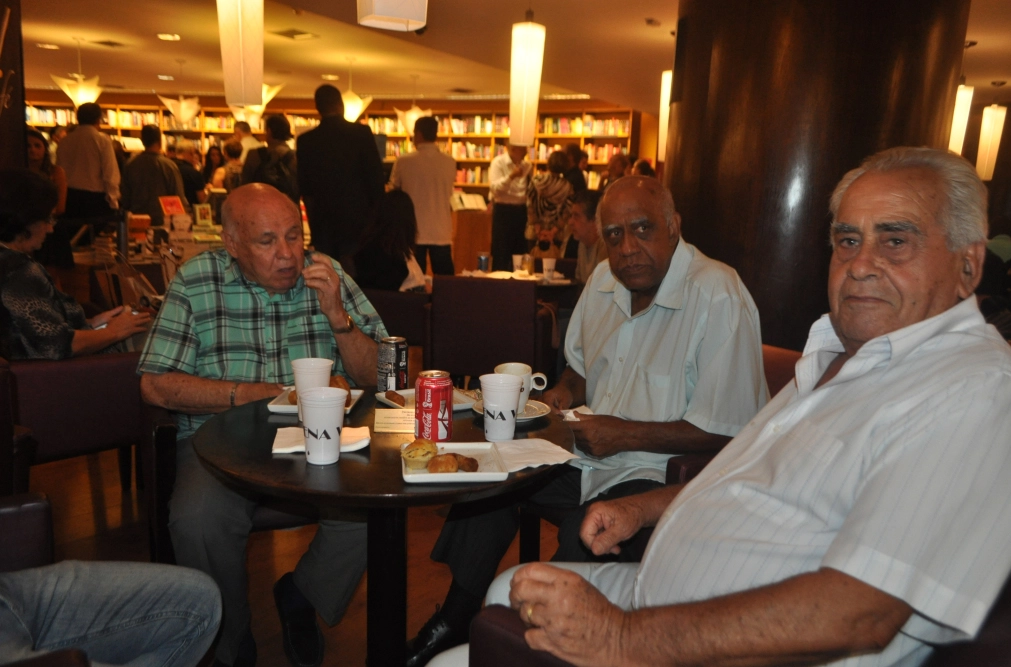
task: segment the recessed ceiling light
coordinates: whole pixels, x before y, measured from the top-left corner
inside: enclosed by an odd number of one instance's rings
[[[39,48],[47,50],[59,50],[60,48],[58,45],[49,43],[38,43],[35,45]]]
[[[172,81],[174,80],[174,76],[170,75],[160,74],[156,76],[158,77],[157,78],[164,81]]]
[[[661,23],[658,19],[650,17],[646,17],[645,21],[647,25],[653,27],[657,27],[661,25]]]
[[[339,75],[331,74],[323,74],[322,77],[323,80],[332,81],[336,81],[340,79]]]
[[[157,35],[158,39],[165,41],[180,41],[182,37],[178,34],[168,33],[159,33]]]

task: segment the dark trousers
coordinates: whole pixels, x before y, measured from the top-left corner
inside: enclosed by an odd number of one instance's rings
[[[588,505],[593,502],[637,494],[660,487],[662,483],[651,480],[631,480],[612,487],[582,506],[579,502],[581,470],[567,465],[565,470],[553,480],[519,501],[511,496],[488,501],[453,505],[431,555],[433,560],[447,564],[450,568],[454,581],[474,596],[484,597],[495,576],[499,564],[518,532],[520,506],[530,509],[557,526],[559,546],[551,560],[558,562],[577,562],[606,561],[637,562],[641,558],[653,528],[644,529],[622,546],[619,556],[596,557],[581,543],[579,530]]]
[[[513,271],[512,255],[528,253],[528,243],[524,236],[527,219],[527,206],[522,204],[501,204],[497,203],[493,205],[491,253],[492,251],[492,270]]]
[[[427,256],[431,257],[433,275],[454,275],[455,271],[452,256],[452,245],[417,245],[415,256],[423,274],[427,269]]]

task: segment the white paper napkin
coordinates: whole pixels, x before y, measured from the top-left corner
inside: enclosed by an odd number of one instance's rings
[[[574,409],[562,410],[564,417],[563,421],[578,421],[579,418],[575,416],[575,413],[590,415],[594,414],[592,410],[585,404]]]
[[[495,443],[508,472],[514,472],[529,467],[537,467],[543,465],[561,464],[578,457],[562,448],[546,440],[534,438],[499,442]]]
[[[301,427],[278,428],[272,447],[272,454],[305,453],[305,446],[304,434]],[[341,452],[347,452],[356,451],[365,447],[370,443],[370,432],[368,426],[355,428],[343,427],[341,435]]]

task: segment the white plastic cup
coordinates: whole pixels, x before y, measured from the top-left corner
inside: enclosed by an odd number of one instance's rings
[[[303,430],[307,463],[315,465],[329,465],[339,461],[341,433],[344,419],[344,407],[348,392],[344,389],[326,386],[310,388],[299,392],[299,402],[303,410]]]
[[[312,388],[329,386],[331,370],[334,362],[330,359],[316,358],[304,358],[292,360],[292,366],[298,402],[298,412],[299,420],[303,419],[303,412],[301,402],[301,397],[304,391]]]
[[[513,272],[518,272],[523,269],[524,254],[513,254],[512,257]]]
[[[542,258],[542,266],[544,278],[549,281],[554,279],[555,275],[556,258]]]
[[[522,378],[514,375],[495,373],[480,376],[483,404],[485,440],[492,442],[508,441],[514,438],[516,422],[517,408],[522,387]]]
[[[522,415],[525,409],[531,389],[542,390],[546,388],[547,382],[546,376],[542,373],[532,373],[532,369],[528,364],[514,362],[497,365],[494,370],[496,374],[504,374],[513,375],[521,378],[522,384],[517,409],[517,414]]]

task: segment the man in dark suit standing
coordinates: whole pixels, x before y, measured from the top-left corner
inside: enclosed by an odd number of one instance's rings
[[[298,179],[299,189],[304,202],[314,248],[340,261],[346,270],[353,270],[351,258],[358,247],[361,235],[375,211],[384,190],[384,177],[380,158],[373,134],[368,126],[346,121],[343,116],[344,104],[339,90],[333,86],[324,84],[315,91],[315,105],[322,119],[318,127],[301,135],[297,141]]]

